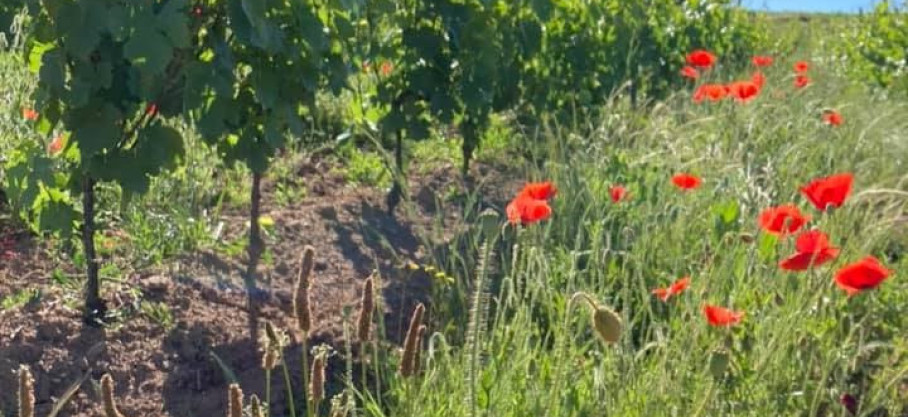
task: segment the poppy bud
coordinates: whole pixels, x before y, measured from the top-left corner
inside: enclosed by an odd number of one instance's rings
[[[496,236],[500,229],[500,222],[498,214],[493,209],[485,209],[480,215],[480,224],[481,224],[483,233],[486,239],[491,239]]]
[[[597,305],[594,309],[592,317],[592,323],[594,328],[601,339],[609,344],[616,343],[620,338],[623,326],[621,318],[617,313],[606,307]]]
[[[755,240],[755,238],[753,234],[745,233],[740,233],[739,238],[742,243],[749,244],[753,243]]]
[[[730,356],[727,350],[721,349],[716,349],[711,352],[709,362],[709,370],[712,376],[716,379],[722,379],[727,371],[730,360]]]

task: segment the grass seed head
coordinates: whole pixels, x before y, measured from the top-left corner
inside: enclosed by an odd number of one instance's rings
[[[35,401],[34,390],[34,379],[28,368],[23,364],[19,369],[19,390],[18,394],[19,410],[19,417],[34,417],[34,405]]]
[[[324,399],[325,381],[325,372],[327,357],[327,352],[321,349],[316,355],[312,364],[309,387],[309,400],[312,405]]]
[[[400,374],[404,377],[412,376],[415,372],[415,361],[418,347],[419,330],[425,310],[425,306],[420,302],[416,307],[411,317],[410,325],[406,336],[402,358],[399,369]]]
[[[118,411],[115,400],[114,393],[115,389],[113,380],[110,374],[106,374],[102,376],[101,381],[102,399],[105,413],[105,417],[123,417],[123,415]]]
[[[421,354],[423,342],[423,339],[427,329],[425,325],[421,325],[418,330],[416,349],[414,359],[414,373],[418,374],[420,370],[421,366]]]
[[[372,323],[372,317],[374,309],[374,285],[373,278],[369,277],[364,284],[361,302],[361,308],[357,323],[358,338],[361,343],[367,343],[370,339],[370,335]]]
[[[228,404],[228,417],[243,417],[243,393],[241,389],[238,384],[230,384],[228,388],[229,403]]]
[[[312,325],[311,320],[312,316],[311,311],[310,288],[311,278],[314,266],[315,249],[311,246],[306,246],[304,249],[297,280],[295,284],[293,302],[294,313],[299,330],[303,333],[303,337],[307,337],[311,329]]]

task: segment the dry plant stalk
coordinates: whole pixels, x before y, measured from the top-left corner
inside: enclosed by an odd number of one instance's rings
[[[101,379],[102,398],[105,415],[105,417],[123,417],[123,415],[118,411],[114,395],[114,381],[110,374],[104,374]]]
[[[23,364],[19,369],[19,388],[18,386],[19,417],[34,417],[34,405],[35,401],[34,390],[34,379],[28,368]]]
[[[243,394],[241,389],[238,384],[230,384],[228,388],[229,403],[228,404],[228,417],[243,417]]]
[[[415,370],[415,364],[416,352],[418,348],[418,344],[419,330],[425,310],[425,306],[420,302],[416,307],[412,315],[405,341],[402,358],[399,369],[400,374],[404,377],[408,377],[413,375]]]
[[[327,356],[327,353],[323,351],[319,351],[316,355],[312,364],[308,390],[309,398],[309,403],[313,405],[324,399],[325,381],[325,372]]]
[[[423,339],[427,329],[425,325],[421,325],[418,330],[416,349],[414,359],[414,373],[418,374],[420,372],[421,364],[421,350],[422,352]]]
[[[364,284],[361,301],[361,309],[357,324],[359,341],[363,344],[367,343],[370,339],[373,312],[375,307],[374,302],[374,282],[372,277],[368,277]]]
[[[311,246],[306,246],[304,249],[297,280],[295,284],[293,302],[294,313],[296,318],[299,330],[303,333],[303,337],[307,337],[312,327],[311,318],[310,285],[311,277],[314,266],[315,249]]]

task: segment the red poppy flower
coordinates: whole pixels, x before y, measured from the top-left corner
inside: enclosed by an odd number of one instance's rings
[[[765,67],[770,66],[773,62],[773,57],[769,56],[753,56],[752,61],[753,65],[757,67]]]
[[[799,89],[803,88],[807,86],[811,83],[811,81],[809,77],[805,75],[797,75],[795,78],[794,82],[794,86]]]
[[[551,182],[547,181],[545,182],[527,183],[519,194],[528,196],[533,199],[542,200],[548,200],[554,197],[557,193],[557,189]]]
[[[703,313],[710,325],[715,327],[726,326],[732,326],[739,323],[743,318],[745,314],[743,311],[734,311],[721,307],[710,305],[703,305]]]
[[[616,185],[610,188],[610,195],[611,199],[615,204],[626,198],[628,193],[626,188],[620,185]]]
[[[713,66],[716,61],[716,57],[711,53],[705,50],[699,49],[700,50],[695,50],[688,54],[686,58],[686,62],[690,65],[700,68],[709,68]]]
[[[694,67],[690,66],[685,66],[681,69],[680,73],[682,77],[687,78],[693,80],[695,80],[699,78],[699,73]]]
[[[869,256],[857,262],[847,265],[842,268],[836,273],[835,280],[836,284],[841,288],[846,291],[850,297],[860,292],[878,287],[884,281],[888,278],[891,272],[887,269],[873,256]]]
[[[823,178],[815,179],[805,186],[800,188],[801,193],[820,211],[824,211],[830,206],[837,208],[842,206],[852,190],[853,178],[853,174],[849,173],[842,173]]]
[[[158,110],[156,103],[149,103],[146,108],[145,111],[146,115],[150,117],[154,117],[157,114]]]
[[[192,8],[192,12],[191,12],[194,17],[198,18],[202,17],[203,11],[202,7],[197,5]]]
[[[784,260],[779,263],[780,268],[784,270],[795,271],[802,271],[814,267],[819,266],[832,260],[839,254],[839,249],[831,246],[827,235],[820,231],[815,230],[802,233],[797,237],[796,244],[797,253]]]
[[[26,120],[30,121],[34,121],[38,119],[40,114],[36,111],[30,108],[23,108],[22,111],[22,117]]]
[[[766,80],[766,79],[765,75],[761,72],[759,71],[755,71],[751,77],[751,82],[757,86],[758,88],[762,89],[765,84]]]
[[[520,195],[510,202],[506,208],[506,212],[509,222],[513,224],[520,223],[526,225],[547,219],[552,215],[552,210],[547,201],[532,198],[527,195]]]
[[[64,147],[65,143],[65,139],[63,133],[54,138],[52,142],[48,146],[48,154],[54,155],[60,152]]]
[[[385,77],[390,76],[393,70],[393,65],[388,61],[383,61],[380,67],[380,74]]]
[[[801,213],[797,206],[789,204],[767,208],[759,215],[758,222],[761,228],[765,231],[772,234],[781,235],[791,234],[796,232],[809,221],[810,217]]]
[[[670,286],[666,288],[658,288],[653,290],[652,293],[657,297],[664,302],[667,302],[669,298],[675,295],[679,295],[689,287],[690,281],[690,277],[683,277],[674,283]]]
[[[725,86],[717,84],[701,84],[695,91],[693,97],[694,102],[699,103],[706,99],[714,102],[722,100],[728,94],[728,90]]]
[[[828,110],[824,112],[822,117],[824,122],[825,123],[832,126],[839,126],[843,123],[843,119],[840,113],[834,110]]]
[[[697,176],[686,173],[680,173],[673,175],[672,180],[673,184],[677,187],[683,190],[689,190],[698,188],[701,184],[701,179]]]
[[[745,103],[756,97],[760,91],[760,87],[755,83],[751,81],[737,81],[728,85],[729,94],[738,102]]]
[[[799,61],[795,63],[794,68],[795,72],[800,74],[804,74],[805,73],[809,70],[809,66],[808,62],[804,61]]]

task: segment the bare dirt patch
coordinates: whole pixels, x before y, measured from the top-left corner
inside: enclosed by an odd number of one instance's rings
[[[82,326],[73,295],[50,284],[50,273],[57,265],[28,234],[3,225],[0,234],[13,243],[0,247],[9,257],[0,259],[0,300],[27,289],[43,290],[40,301],[0,312],[0,409],[7,411],[15,409],[15,371],[21,363],[29,366],[35,375],[39,416],[48,414],[55,400],[75,382],[87,378],[62,415],[91,416],[100,415],[98,381],[105,372],[113,374],[122,413],[137,416],[222,416],[226,407],[226,387],[231,378],[213,357],[219,357],[248,393],[264,394],[264,380],[257,336],[265,320],[283,329],[295,329],[291,316],[292,288],[303,246],[315,246],[318,255],[313,282],[314,324],[309,346],[325,342],[343,353],[343,310],[356,311],[363,280],[374,272],[380,273],[385,309],[385,336],[392,344],[401,341],[408,315],[417,302],[430,303],[432,279],[424,272],[399,268],[404,262],[424,260],[464,229],[462,201],[445,199],[451,187],[461,187],[456,168],[446,167],[410,179],[411,208],[390,216],[384,206],[384,194],[377,190],[347,187],[327,164],[309,160],[300,165],[298,174],[308,187],[309,196],[290,206],[272,206],[271,189],[266,181],[263,213],[276,220],[268,240],[269,260],[260,267],[255,309],[249,307],[241,275],[243,259],[204,249],[152,271],[144,271],[122,279],[118,286],[108,282],[106,298],[125,318],[103,329]],[[520,184],[505,180],[501,170],[479,165],[474,174],[484,205],[499,208]],[[223,215],[225,239],[242,239],[247,223],[244,213],[239,210]],[[299,378],[300,336],[291,332],[293,342],[286,352],[295,393],[303,392]],[[170,306],[169,326],[138,312],[142,301]],[[274,374],[272,406],[273,415],[285,415],[286,400],[281,375]],[[336,358],[328,368],[341,369],[341,360]]]

